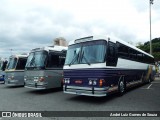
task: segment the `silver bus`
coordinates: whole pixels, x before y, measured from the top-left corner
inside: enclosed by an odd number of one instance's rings
[[[24,71],[28,55],[26,54],[23,54],[19,55],[14,55],[10,56],[9,61],[7,67],[5,71],[6,73],[5,80],[5,84],[9,86],[24,86]]]
[[[5,72],[6,66],[8,61],[6,60],[0,60],[0,83],[5,83]]]
[[[53,88],[62,87],[63,75],[63,65],[64,65],[67,48],[68,47],[58,46],[50,46],[48,47],[38,48],[31,50],[31,51],[27,60],[26,66],[25,69],[25,77],[24,75],[25,86],[26,88],[39,89],[46,89]]]

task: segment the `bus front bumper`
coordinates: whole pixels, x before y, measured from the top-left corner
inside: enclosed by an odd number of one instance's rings
[[[35,83],[29,83],[25,82],[25,88],[35,89],[40,90],[47,89],[48,84],[46,83],[42,83],[44,82],[39,83],[33,82]]]
[[[19,83],[18,82],[20,81],[16,80],[6,80],[5,84],[8,86],[19,86]]]
[[[92,96],[101,97],[109,95],[107,93],[108,87],[99,88],[93,87],[86,87],[72,86],[68,86],[64,85],[63,88],[64,93],[73,94],[79,95]]]

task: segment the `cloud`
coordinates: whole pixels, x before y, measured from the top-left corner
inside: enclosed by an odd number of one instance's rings
[[[3,56],[8,57],[11,53],[10,49],[13,49],[13,53],[28,52],[33,48],[51,45],[53,44],[53,39],[57,37],[65,37],[68,41],[79,38],[97,34],[110,35],[117,37],[131,43],[135,44],[139,42],[145,42],[149,40],[149,3],[145,1],[129,0],[124,0],[122,1],[116,0],[57,0],[0,0],[0,15],[1,16],[0,23],[0,54]],[[160,16],[159,14],[160,10],[158,3],[160,4],[160,1],[155,0],[154,3],[155,3],[152,7],[152,37],[159,37],[158,28],[160,24],[159,20]]]

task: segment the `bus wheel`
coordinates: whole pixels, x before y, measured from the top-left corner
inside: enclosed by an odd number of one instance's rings
[[[61,82],[60,90],[61,88],[63,91],[63,82]]]
[[[119,94],[122,95],[124,94],[125,90],[125,84],[124,80],[121,80],[119,83],[118,88]]]
[[[151,83],[151,75],[148,79],[148,83]]]

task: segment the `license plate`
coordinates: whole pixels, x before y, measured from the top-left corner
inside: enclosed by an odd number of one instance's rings
[[[37,80],[39,79],[34,79],[35,82],[39,81]]]
[[[78,84],[82,84],[82,80],[75,80],[75,83]]]

